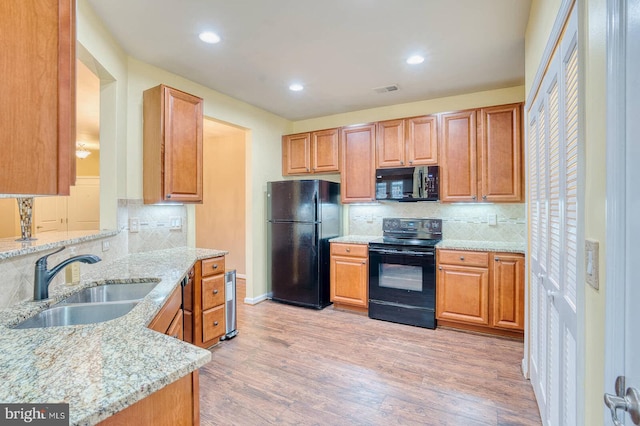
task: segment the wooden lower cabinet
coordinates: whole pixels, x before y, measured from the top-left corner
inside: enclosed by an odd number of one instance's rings
[[[362,312],[367,312],[368,306],[368,245],[364,244],[353,244],[331,243],[330,286],[330,297],[335,307],[349,309]]]
[[[436,314],[439,326],[446,326],[522,338],[524,329],[524,256],[519,254],[464,251],[438,249],[438,257]]]
[[[189,294],[185,296],[185,323],[184,330],[185,340],[197,346],[204,347],[209,347],[219,342],[220,337],[224,335],[226,330],[225,323],[225,256],[199,260],[193,267],[193,277],[184,292]]]
[[[167,299],[165,303],[153,320],[149,323],[148,328],[177,338],[183,341],[183,301],[182,288],[179,284]]]
[[[200,424],[199,401],[199,373],[198,370],[172,383],[99,423],[103,426],[151,425],[158,426],[191,426]]]

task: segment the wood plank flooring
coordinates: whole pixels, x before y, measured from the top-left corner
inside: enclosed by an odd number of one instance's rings
[[[331,306],[320,311],[295,307],[267,301],[254,306],[243,305],[244,287],[238,279],[238,337],[211,348],[213,360],[201,369],[200,382],[201,425],[540,425],[540,419],[530,383],[522,377],[520,367],[523,350],[522,342],[443,329],[431,330],[370,319],[362,315],[335,310]]]

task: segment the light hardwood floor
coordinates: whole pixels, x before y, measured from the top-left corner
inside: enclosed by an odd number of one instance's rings
[[[258,425],[269,424],[336,425],[540,425],[540,420],[530,383],[522,377],[520,367],[523,349],[522,342],[443,329],[431,330],[370,319],[366,316],[335,310],[331,306],[320,311],[295,307],[267,301],[254,306],[244,305],[244,286],[238,281],[238,337],[211,348],[212,361],[201,369],[200,383],[201,395],[201,425]]]

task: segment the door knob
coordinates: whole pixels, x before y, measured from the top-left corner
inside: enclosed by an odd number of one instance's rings
[[[635,425],[640,425],[640,392],[636,389],[632,387],[628,387],[625,395],[615,395],[604,393],[604,401],[607,407],[610,409],[614,425],[619,426],[623,425],[622,421],[618,418],[617,410],[621,409],[629,413],[632,421]],[[616,381],[616,385],[620,381],[622,377],[619,377]],[[622,394],[622,389],[616,390],[621,394]]]

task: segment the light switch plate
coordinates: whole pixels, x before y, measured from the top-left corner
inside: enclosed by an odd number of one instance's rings
[[[599,243],[597,240],[587,239],[585,241],[585,274],[586,282],[595,289],[599,291]]]
[[[138,233],[139,231],[140,225],[139,218],[137,218],[133,217],[129,219],[129,232],[132,233]]]
[[[487,221],[489,226],[497,226],[497,215],[495,214],[489,214],[487,217]]]

